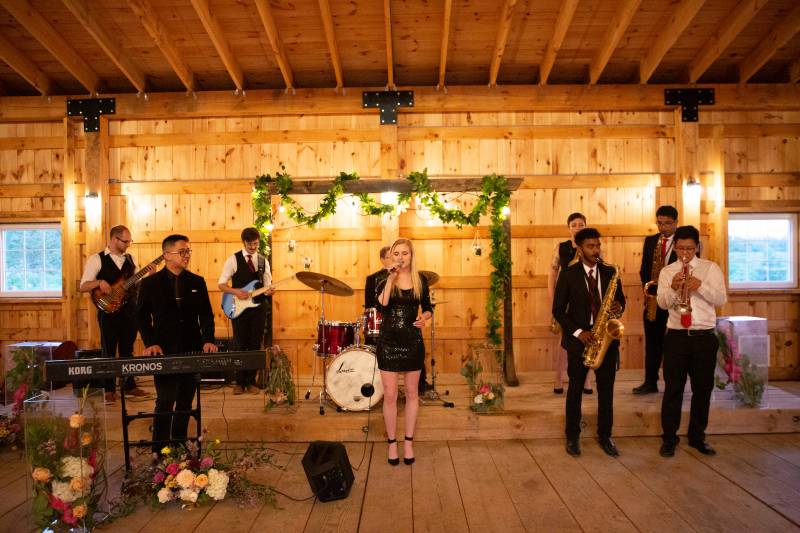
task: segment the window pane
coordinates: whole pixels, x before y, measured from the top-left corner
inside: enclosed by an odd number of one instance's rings
[[[45,286],[46,290],[51,290],[60,291],[62,282],[61,272],[58,271],[49,270],[45,272]]]
[[[25,290],[25,275],[24,271],[20,270],[11,270],[6,272],[6,283],[5,290],[12,291],[20,291]]]
[[[25,250],[31,250],[42,249],[44,244],[44,236],[42,230],[25,230]]]
[[[38,270],[44,268],[44,258],[42,250],[29,250],[25,252],[25,266],[26,270]]]
[[[21,271],[24,270],[24,253],[20,250],[13,250],[7,251],[4,255],[4,267],[6,271],[12,271],[17,270]]]
[[[766,214],[755,216],[751,214],[731,214],[729,220],[728,252],[729,268],[729,280],[731,284],[752,284],[747,286],[768,288],[772,286],[778,287],[792,286],[796,276],[795,271],[794,220],[792,216],[781,214],[774,215]]]
[[[43,272],[40,271],[36,272],[27,271],[25,277],[26,281],[25,286],[25,290],[29,290],[33,291],[40,290],[44,290],[44,279]]]
[[[788,270],[769,270],[769,281],[776,282],[789,282],[789,274]]]
[[[5,246],[4,245],[5,250],[18,250],[23,249],[24,241],[24,232],[22,231],[9,230],[4,232],[3,238]]]
[[[45,260],[46,268],[53,268],[55,264],[60,266],[62,259],[61,249],[59,247],[58,249],[45,250]]]
[[[45,248],[50,249],[61,249],[61,230],[60,229],[56,230],[45,230]]]

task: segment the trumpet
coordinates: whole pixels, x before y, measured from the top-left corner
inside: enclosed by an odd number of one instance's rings
[[[680,315],[681,325],[685,328],[690,328],[692,321],[692,308],[690,304],[690,292],[688,288],[688,280],[691,275],[689,262],[682,259],[681,260],[683,264],[682,269],[683,280],[678,292],[678,300],[676,307]]]

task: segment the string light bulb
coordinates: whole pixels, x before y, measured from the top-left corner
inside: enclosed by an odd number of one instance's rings
[[[505,217],[507,217],[509,214],[510,216],[511,211],[510,207],[506,205],[501,210],[501,215]]]

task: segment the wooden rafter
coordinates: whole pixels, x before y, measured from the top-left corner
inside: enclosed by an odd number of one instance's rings
[[[275,57],[288,90],[294,88],[293,75],[287,56],[274,19],[271,6],[269,0],[255,0],[255,4],[263,25],[273,53]]]
[[[207,34],[211,40],[234,84],[239,91],[244,90],[244,76],[241,68],[233,53],[229,43],[223,32],[216,17],[212,12],[208,0],[190,0],[205,29]]]
[[[513,8],[518,0],[505,0],[502,11],[491,61],[489,77],[489,86],[492,87],[496,86],[497,79],[502,58],[507,43],[513,12]]]
[[[564,0],[561,5],[558,14],[553,34],[547,45],[540,68],[540,79],[539,83],[542,85],[546,84],[556,58],[570,25],[578,4],[579,0]]]
[[[149,0],[127,0],[129,6],[162,53],[178,77],[189,92],[195,91],[194,75],[175,46],[174,42],[166,28],[157,16],[153,7]]]
[[[32,6],[28,0],[2,0],[2,4],[8,12],[68,70],[90,93],[95,93],[99,87],[100,78],[45,18]]]
[[[445,88],[445,83],[447,57],[449,45],[449,37],[452,13],[452,4],[453,0],[444,0],[444,8],[442,34],[442,38],[440,50],[440,58],[438,84],[437,88]]]
[[[97,15],[93,11],[92,4],[86,0],[62,0],[63,3],[123,73],[137,90],[143,93],[146,89],[146,80],[145,76],[124,51],[117,41],[111,38],[99,23]]]
[[[338,89],[343,88],[343,74],[336,41],[332,14],[330,7],[329,0],[318,0],[325,34],[327,43],[328,50],[330,54]]]
[[[682,0],[675,9],[668,22],[663,28],[639,64],[640,83],[646,83],[650,78],[667,53],[690,23],[703,5],[706,0]]]
[[[767,2],[767,0],[742,0],[704,44],[689,66],[688,75],[690,83],[695,83],[733,41]]]
[[[639,7],[641,0],[622,0],[617,11],[608,26],[600,47],[597,51],[590,64],[589,71],[590,84],[596,84],[618,44],[628,27],[632,19]]]
[[[391,0],[384,0],[384,23],[386,46],[387,70],[387,87],[390,89],[395,89],[396,87],[394,80],[393,61],[392,23],[391,22]]]
[[[9,41],[4,36],[0,34],[0,59],[6,63],[23,78],[43,95],[50,95],[53,86],[51,81],[46,74],[42,71]]]
[[[792,62],[789,66],[789,78],[791,83],[797,83],[800,79],[800,57]]]
[[[739,65],[739,81],[743,83],[747,82],[769,59],[796,34],[800,31],[800,3],[778,23],[772,30],[742,61]]]

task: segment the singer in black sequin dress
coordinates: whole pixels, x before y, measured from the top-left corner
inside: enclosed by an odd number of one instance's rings
[[[421,294],[419,299],[414,296],[413,289],[401,289],[392,292],[387,306],[383,306],[378,301],[377,306],[383,316],[376,350],[379,369],[394,372],[420,371],[424,364],[425,350],[421,329],[413,325],[419,315],[419,308],[432,314],[428,283],[424,277],[420,275],[421,287]],[[382,293],[385,281],[378,285],[378,294]]]

